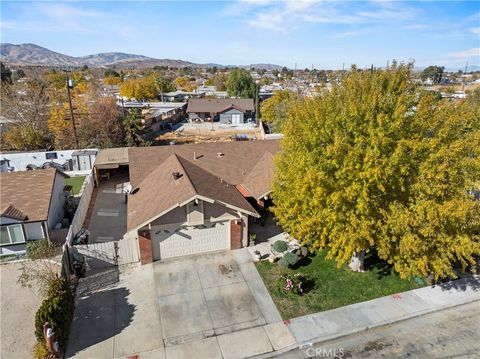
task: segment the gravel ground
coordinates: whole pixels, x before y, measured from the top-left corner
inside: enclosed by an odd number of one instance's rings
[[[0,264],[0,320],[1,324],[0,331],[0,358],[4,359],[17,358],[32,358],[32,349],[35,342],[34,329],[34,320],[35,314],[41,303],[41,299],[34,288],[24,288],[16,283],[19,273],[20,263]]]

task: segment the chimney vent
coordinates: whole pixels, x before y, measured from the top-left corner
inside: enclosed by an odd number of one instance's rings
[[[177,180],[182,177],[182,174],[179,172],[173,172],[172,175],[175,181],[176,180]]]
[[[224,153],[220,152],[218,152],[217,155],[217,157],[223,157],[224,155]]]

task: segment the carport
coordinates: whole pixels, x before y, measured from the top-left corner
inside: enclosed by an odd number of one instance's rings
[[[98,153],[94,165],[94,174],[95,182],[97,186],[103,181],[108,181],[112,175],[116,175],[119,174],[124,175],[128,175],[129,166],[128,147],[118,147],[120,148],[115,148],[101,149]]]

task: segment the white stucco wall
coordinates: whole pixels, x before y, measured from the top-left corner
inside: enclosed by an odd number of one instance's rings
[[[58,163],[62,165],[66,162],[72,159],[72,153],[79,150],[60,150],[62,151],[32,152],[13,153],[5,152],[0,152],[0,159],[6,159],[10,161],[10,166],[14,167],[14,171],[25,171],[28,164],[33,164],[37,166],[41,166],[46,162],[52,161],[45,158],[47,153],[57,152],[57,159],[53,159],[54,162]],[[94,162],[96,156],[93,156],[92,161]]]
[[[55,180],[53,188],[50,206],[47,223],[49,229],[52,229],[56,223],[61,222],[64,216],[64,210],[65,196],[63,192],[63,189],[65,185],[65,178],[62,174],[56,173]]]

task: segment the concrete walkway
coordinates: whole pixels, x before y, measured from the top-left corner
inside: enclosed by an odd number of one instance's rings
[[[480,277],[469,276],[458,280],[441,285],[431,286],[376,299],[306,316],[291,319],[289,328],[299,346],[306,346],[344,336],[369,329],[393,323],[427,314],[480,300]]]

